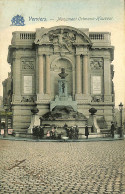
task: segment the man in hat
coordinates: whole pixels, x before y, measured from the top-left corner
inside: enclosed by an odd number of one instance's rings
[[[114,137],[115,126],[113,122],[111,122],[111,135],[113,139]]]
[[[86,123],[85,129],[85,133],[86,139],[88,139],[89,131],[87,124]]]

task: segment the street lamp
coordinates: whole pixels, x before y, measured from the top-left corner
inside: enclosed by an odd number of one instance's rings
[[[120,126],[120,137],[122,137],[122,114],[123,106],[122,102],[120,102],[119,106],[120,114],[120,118],[121,116],[120,121],[121,121]]]
[[[7,117],[8,109],[8,105],[4,105],[5,115],[5,126],[4,133],[4,137],[7,137],[8,135],[8,115]]]

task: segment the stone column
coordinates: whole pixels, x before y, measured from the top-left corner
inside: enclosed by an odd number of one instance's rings
[[[12,66],[13,70],[12,73],[13,71],[13,76],[12,74],[13,78],[13,101],[17,101],[20,102],[21,98],[21,76],[20,63],[20,59],[18,55],[16,53],[13,58]]]
[[[104,58],[104,95],[111,95],[111,74],[110,59],[108,58]]]
[[[88,94],[88,57],[89,56],[85,55],[83,57],[83,94]]]
[[[38,61],[39,65],[39,94],[43,94],[44,92],[44,79],[43,78],[44,74],[43,69],[43,55],[39,55]]]
[[[50,56],[48,55],[46,55],[46,94],[50,94]]]
[[[80,59],[80,55],[76,55],[76,94],[81,94],[81,68]]]
[[[20,59],[15,59],[17,58],[13,59],[13,93],[16,95],[20,95]]]
[[[16,62],[14,57],[13,59],[13,64],[12,62],[13,72],[13,76],[12,74],[13,78],[13,95],[17,94],[16,93]]]

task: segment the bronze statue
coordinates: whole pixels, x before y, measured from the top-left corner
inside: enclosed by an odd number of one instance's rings
[[[69,74],[65,73],[65,68],[61,68],[61,73],[57,74],[62,78],[60,79],[65,79],[65,77]]]

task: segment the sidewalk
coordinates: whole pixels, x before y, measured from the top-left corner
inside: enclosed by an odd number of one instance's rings
[[[86,139],[87,138],[81,139],[70,139],[66,140],[60,139],[56,140],[50,139],[36,139],[24,138],[16,137],[9,135],[7,136],[9,137],[3,137],[1,134],[0,136],[0,140],[6,140],[17,141],[21,141],[36,142],[91,142],[106,141],[111,141],[124,140],[124,137],[120,138],[120,137],[115,138],[109,137],[98,138],[100,137],[96,138],[98,137],[94,138],[90,138]]]

